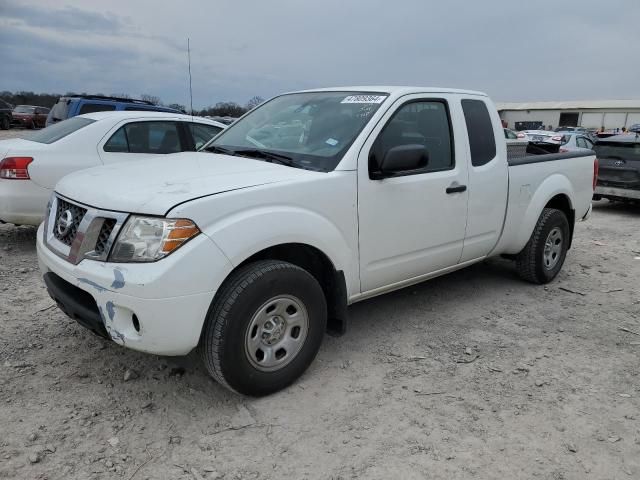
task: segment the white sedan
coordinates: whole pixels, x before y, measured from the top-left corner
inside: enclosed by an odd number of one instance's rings
[[[563,138],[563,134],[557,132],[546,130],[525,130],[521,133],[524,133],[529,142],[538,143],[544,143],[560,145]]]
[[[559,151],[562,152],[576,151],[582,149],[586,149],[593,150],[594,143],[587,135],[580,132],[563,132],[563,137],[561,146]]]
[[[0,213],[0,223],[12,223],[18,225],[37,225],[44,219],[47,202],[58,180],[72,172],[96,166],[125,161],[132,161],[148,158],[150,154],[164,154],[197,150],[227,126],[208,119],[164,112],[115,111],[93,113],[77,116],[35,132],[23,139],[12,139],[0,141]]]

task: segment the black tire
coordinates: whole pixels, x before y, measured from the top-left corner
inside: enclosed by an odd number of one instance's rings
[[[326,301],[321,287],[315,278],[304,269],[283,261],[265,260],[246,265],[230,275],[214,298],[206,319],[200,344],[200,351],[206,367],[211,376],[225,387],[241,394],[253,396],[264,396],[285,388],[302,375],[314,359],[319,349],[326,329],[327,317]],[[308,319],[306,332],[298,351],[287,364],[273,371],[262,371],[251,363],[249,349],[246,345],[252,320],[270,300],[284,295],[292,296],[302,303]]]
[[[569,223],[565,214],[559,210],[546,207],[541,214],[530,238],[523,250],[516,256],[516,266],[519,276],[526,281],[538,284],[544,284],[553,280],[561,269],[565,260],[570,238],[570,232]],[[546,265],[549,257],[545,258],[545,245],[550,238],[550,234],[557,228],[555,236],[559,230],[562,236],[559,251],[556,255],[551,266]]]
[[[10,127],[10,123],[11,123],[8,117],[6,116],[5,116],[1,119],[0,124],[0,128],[3,130],[8,130]]]

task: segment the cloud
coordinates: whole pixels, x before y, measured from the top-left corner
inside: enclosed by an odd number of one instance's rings
[[[130,23],[130,19],[110,13],[92,12],[72,6],[67,6],[60,8],[48,8],[39,6],[6,2],[1,7],[2,15],[7,19],[22,21],[29,26],[54,29],[63,31],[98,32],[114,33],[119,31],[123,25]]]
[[[9,65],[9,73],[3,75],[1,88],[66,91],[151,93],[168,102],[188,103],[186,39],[191,38],[194,106],[204,106],[223,100],[245,101],[253,95],[270,96],[286,90],[355,84],[396,84],[449,86],[487,91],[496,101],[640,98],[636,79],[640,77],[640,66],[632,59],[640,39],[635,19],[640,17],[640,2],[610,0],[604,8],[600,0],[545,2],[525,6],[509,0],[487,2],[406,0],[392,3],[380,0],[328,0],[313,3],[290,0],[239,2],[233,0],[174,2],[133,1],[68,0],[16,5],[0,0],[0,42],[0,65]]]

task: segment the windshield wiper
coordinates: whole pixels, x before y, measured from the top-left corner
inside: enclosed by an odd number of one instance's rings
[[[262,158],[272,163],[275,162],[288,166],[293,167],[300,167],[293,160],[293,158],[282,154],[267,151],[258,149],[240,149],[242,150],[237,150],[233,153],[237,155],[248,156],[252,156]]]
[[[252,157],[257,157],[272,163],[276,162],[291,167],[300,168],[300,166],[295,163],[291,157],[281,154],[258,149],[229,149],[215,145],[212,145],[201,150],[216,153],[220,153],[233,156]]]
[[[211,145],[211,146],[206,147],[202,150],[209,152],[216,153],[220,153],[224,154],[233,155],[235,154],[235,151],[215,145]]]

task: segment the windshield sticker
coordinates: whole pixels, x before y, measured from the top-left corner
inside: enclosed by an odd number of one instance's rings
[[[331,146],[336,146],[338,144],[338,140],[332,138],[328,138],[325,143]]]
[[[348,96],[341,101],[342,104],[348,104],[346,103],[355,104],[379,104],[383,102],[386,98],[386,96],[380,95],[352,95]]]

